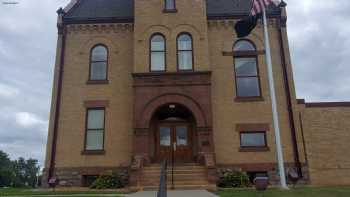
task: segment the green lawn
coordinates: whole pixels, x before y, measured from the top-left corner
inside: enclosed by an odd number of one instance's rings
[[[221,189],[216,193],[221,197],[350,197],[350,188],[297,188],[283,191],[278,189],[270,189],[262,194],[264,195],[258,195],[254,189]],[[58,195],[54,197],[62,197],[62,195],[71,194],[90,194],[89,197],[97,197],[101,194],[113,194],[113,197],[122,196],[124,195],[120,194],[118,195],[112,192],[95,191],[83,192],[55,192],[25,189],[0,189],[0,197],[9,196],[19,196],[56,195]]]
[[[96,196],[91,196],[89,195],[89,197],[98,197],[100,193],[101,194],[116,194],[112,196],[115,197],[119,197],[123,195],[118,195],[114,192],[115,193],[111,192],[96,191],[82,192],[76,192],[66,191],[68,192],[58,191],[55,192],[51,191],[47,191],[28,189],[8,188],[5,189],[1,188],[0,189],[0,197],[7,196],[20,196],[47,195],[58,195],[54,197],[61,197],[61,195],[79,194],[96,194]]]
[[[271,189],[263,193],[262,197],[350,197],[350,188],[295,188],[297,189],[292,189],[284,191],[277,189]],[[220,197],[260,197],[254,189],[222,189],[217,192],[218,193]]]

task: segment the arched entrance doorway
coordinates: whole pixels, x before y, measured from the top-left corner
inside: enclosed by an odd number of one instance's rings
[[[196,126],[196,121],[191,111],[183,105],[175,103],[169,103],[161,106],[156,110],[152,117],[150,128],[152,129],[153,145],[153,162],[160,162],[166,159],[169,161],[174,161],[174,163],[185,163],[194,162],[197,154]]]
[[[147,167],[152,162],[158,162],[163,158],[167,158],[169,154],[177,150],[179,154],[174,154],[175,159],[179,162],[185,162],[191,160],[206,166],[208,170],[208,180],[215,180],[215,152],[213,141],[212,119],[211,98],[211,72],[202,71],[198,72],[194,72],[158,73],[133,73],[134,101],[133,131],[132,158],[130,181],[130,185],[137,185],[139,179],[142,174],[143,167]],[[166,145],[162,148],[161,143]],[[176,147],[173,146],[176,141]],[[165,149],[161,152],[161,148]]]
[[[190,144],[187,149],[190,156],[182,158],[179,156],[174,158],[180,162],[190,161],[190,160],[204,164],[208,167],[215,166],[214,149],[212,137],[211,106],[209,96],[202,96],[192,97],[184,94],[176,93],[172,93],[160,94],[160,87],[153,91],[141,88],[136,91],[134,107],[134,127],[132,169],[139,169],[153,162],[158,162],[165,156],[159,156],[161,152],[160,142],[160,125],[168,121],[176,120],[184,122],[189,125],[187,132],[190,133],[189,137]],[[176,143],[176,132],[174,132],[174,126],[170,125],[170,128],[164,130],[169,133],[167,142],[168,150],[164,153],[174,152],[178,147],[174,147],[174,140]],[[202,92],[200,95],[207,95]],[[147,92],[150,94],[141,94]],[[170,136],[170,147],[169,144],[169,138]],[[164,144],[166,138],[164,136]],[[193,92],[195,90],[187,92]]]

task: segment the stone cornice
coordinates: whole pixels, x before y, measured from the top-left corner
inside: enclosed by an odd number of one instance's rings
[[[73,24],[67,25],[67,32],[70,33],[118,33],[133,32],[133,24],[131,23],[119,23],[117,24]]]
[[[198,72],[188,72],[166,73],[135,73],[133,74],[134,82],[134,87],[138,87],[155,86],[159,87],[164,86],[209,86],[211,83],[211,72],[206,72],[204,71],[200,72],[196,71]]]
[[[233,29],[234,25],[241,19],[225,19],[221,20],[208,20],[207,24],[209,29],[215,29],[213,28],[220,29]],[[269,27],[279,27],[280,23],[279,18],[269,18],[268,24],[269,22]],[[257,25],[257,28],[262,28],[263,26],[261,22],[261,20],[260,19]]]

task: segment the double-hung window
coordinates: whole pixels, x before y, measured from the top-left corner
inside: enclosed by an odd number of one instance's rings
[[[190,34],[186,33],[182,33],[178,36],[177,41],[177,58],[178,70],[183,71],[193,70],[193,48],[192,37]]]
[[[96,151],[103,150],[104,148],[104,142],[105,122],[105,108],[90,108],[88,109],[87,110],[86,135],[85,150],[88,151]]]
[[[246,40],[240,40],[235,44],[233,49],[234,53],[234,64],[236,84],[236,94],[238,98],[253,97],[261,97],[260,83],[258,67],[257,63],[258,61],[257,52],[255,47],[250,41]]]
[[[155,71],[165,71],[166,63],[166,48],[165,37],[161,34],[157,33],[153,35],[150,40],[150,70],[154,72]]]
[[[172,11],[176,10],[175,1],[176,0],[165,0],[165,6],[164,10],[167,11]]]
[[[108,58],[108,49],[104,45],[98,44],[100,45],[97,45],[91,49],[90,60],[90,73],[89,80],[94,81],[96,81],[107,80],[107,76]]]

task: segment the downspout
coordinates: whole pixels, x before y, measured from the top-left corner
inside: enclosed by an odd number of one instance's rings
[[[294,118],[292,103],[291,98],[290,86],[288,77],[288,73],[287,71],[285,50],[283,42],[283,36],[282,27],[286,22],[287,18],[281,14],[279,20],[278,30],[280,47],[282,68],[283,72],[283,76],[285,88],[287,104],[288,108],[290,127],[291,125],[291,135],[292,139],[294,156],[294,160],[297,170],[299,177],[299,178],[303,177],[302,168],[300,160],[299,151],[297,141],[295,125]],[[283,9],[285,8],[281,8],[281,10]]]
[[[57,138],[59,120],[61,101],[62,84],[64,69],[65,50],[66,40],[66,28],[63,22],[63,17],[65,13],[63,9],[61,8],[57,11],[58,17],[58,21],[57,25],[58,31],[58,36],[61,36],[61,50],[60,55],[59,72],[58,76],[57,93],[56,100],[55,115],[54,122],[53,135],[53,139],[51,151],[50,166],[49,165],[48,181],[52,178],[54,177],[55,165],[56,154]]]

